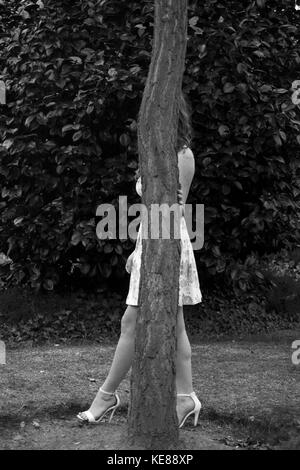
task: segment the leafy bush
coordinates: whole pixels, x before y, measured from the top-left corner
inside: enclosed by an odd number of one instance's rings
[[[120,321],[124,308],[124,299],[120,294],[109,292],[109,298],[105,292],[87,296],[81,291],[68,295],[61,295],[51,292],[37,293],[32,297],[30,290],[12,288],[0,293],[0,337],[8,344],[13,345],[25,342],[35,343],[33,344],[57,341],[70,342],[86,340],[101,341],[111,338],[115,340],[120,328]]]
[[[267,311],[276,310],[277,314],[291,321],[300,321],[300,280],[297,281],[289,275],[285,275],[280,277],[277,277],[267,272],[266,277],[272,282],[272,287],[267,294],[267,303],[266,305]]]
[[[13,346],[23,343],[35,344],[49,342],[73,343],[84,341],[116,341],[120,332],[120,320],[125,309],[124,296],[119,293],[114,293],[105,291],[92,295],[78,291],[70,295],[59,295],[53,292],[37,293],[33,298],[29,292],[25,292],[20,289],[14,288],[0,293],[0,338],[5,341],[8,345]],[[195,306],[185,307],[185,319],[189,335],[207,338],[232,335],[239,337],[255,333],[262,333],[271,329],[290,328],[299,324],[300,319],[288,313],[284,309],[266,308],[267,301],[264,295],[245,295],[237,297],[231,295],[226,291],[222,292],[218,289],[204,290],[205,303]]]
[[[282,250],[277,256],[267,257],[261,264],[261,270],[269,287],[265,292],[266,298],[266,312],[275,311],[278,316],[292,322],[300,320],[300,250],[297,248],[291,251]]]
[[[14,262],[2,280],[7,286],[25,282],[36,289],[93,288],[106,279],[121,280],[126,276],[123,263],[134,246],[130,240],[99,241],[96,236],[96,206],[109,201],[117,207],[119,194],[129,194],[128,203],[135,202],[134,175],[137,163],[136,120],[150,61],[153,30],[153,1],[100,0],[29,1],[29,0],[0,1],[1,29],[1,49],[0,66],[7,90],[7,104],[0,107],[0,186],[0,250],[10,256]],[[195,137],[193,148],[196,159],[197,171],[189,201],[205,204],[205,247],[195,254],[201,280],[234,284],[236,289],[246,290],[252,275],[261,278],[261,273],[249,273],[252,256],[292,246],[299,237],[299,141],[299,127],[295,106],[291,101],[291,84],[297,77],[300,61],[297,31],[298,18],[293,1],[209,1],[191,3],[189,9],[189,42],[183,87],[192,102]]]

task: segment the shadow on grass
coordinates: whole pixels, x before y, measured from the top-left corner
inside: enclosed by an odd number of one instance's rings
[[[215,422],[221,425],[229,425],[237,429],[242,429],[243,433],[248,435],[249,440],[258,441],[262,443],[268,443],[273,445],[278,444],[282,441],[288,440],[291,436],[297,433],[295,422],[291,419],[290,410],[284,407],[279,407],[276,415],[267,415],[258,417],[246,416],[242,413],[234,412],[236,413],[216,412],[213,408],[206,409],[206,410],[202,418],[210,422]],[[299,430],[299,439],[300,437],[300,428]]]
[[[237,412],[233,413],[229,413],[217,411],[211,407],[207,407],[202,413],[198,426],[212,423],[226,427],[230,426],[233,431],[242,433],[247,439],[248,445],[255,443],[274,445],[282,444],[283,448],[289,448],[286,442],[292,442],[292,448],[300,449],[300,428],[296,429],[295,424],[291,419],[290,410],[283,407],[277,410],[277,415],[268,415],[253,419],[245,414]],[[88,408],[90,404],[77,401],[70,401],[69,403],[36,409],[26,412],[26,406],[23,407],[19,414],[2,414],[1,419],[0,430],[12,432],[19,430],[21,422],[44,421],[69,421],[74,421],[74,426],[84,426],[76,418],[77,413]],[[126,422],[128,411],[128,403],[123,403],[118,409],[118,414],[123,423]],[[195,429],[191,422],[185,425],[185,430],[189,430]],[[234,438],[231,442],[225,442],[234,445]]]
[[[65,403],[58,405],[50,406],[26,411],[27,405],[23,406],[19,413],[13,414],[1,414],[0,428],[10,430],[19,429],[21,421],[26,422],[36,420],[47,420],[51,421],[52,419],[59,420],[69,420],[74,418],[74,423],[80,424],[76,417],[79,411],[88,409],[90,404],[77,401],[70,401],[69,403]],[[126,403],[120,405],[118,409],[118,414],[125,418],[127,418],[128,406]]]

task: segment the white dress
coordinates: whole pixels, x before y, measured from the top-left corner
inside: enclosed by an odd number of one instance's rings
[[[196,304],[202,302],[202,296],[199,284],[198,274],[193,251],[184,216],[181,216],[181,255],[180,264],[179,287],[179,306]],[[132,258],[132,262],[130,274],[130,281],[129,290],[126,301],[126,305],[138,306],[138,302],[140,279],[140,273],[142,249],[141,222],[137,236],[136,245]],[[136,184],[136,190],[139,195],[142,196],[142,190],[141,179],[139,178]]]

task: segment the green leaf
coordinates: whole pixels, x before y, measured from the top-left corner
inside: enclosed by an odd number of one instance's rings
[[[34,121],[35,117],[35,115],[30,115],[32,116],[28,116],[25,121],[25,125],[26,127],[30,127],[30,124]]]
[[[51,291],[54,289],[54,284],[52,280],[50,279],[46,279],[45,281],[44,279],[43,286],[46,290]]]
[[[242,191],[243,189],[243,187],[241,183],[237,181],[234,181],[234,185],[239,189]]]
[[[75,56],[71,56],[70,55],[69,60],[76,64],[82,64],[82,59],[79,57]]]
[[[62,135],[64,135],[69,131],[76,130],[80,129],[80,125],[79,124],[75,125],[73,124],[70,124],[63,126],[62,131]]]
[[[112,245],[108,243],[106,243],[104,247],[104,252],[107,253],[111,253],[113,250],[113,245]]]
[[[224,137],[228,136],[230,134],[230,130],[228,126],[224,125],[220,125],[222,126],[219,126],[218,131],[221,136]]]
[[[230,186],[226,185],[227,184],[223,184],[222,187],[222,191],[224,195],[228,195],[231,191],[231,190]]]
[[[81,139],[82,137],[82,132],[81,130],[73,134],[72,140],[75,142]]]
[[[124,133],[124,134],[121,135],[119,139],[122,146],[126,147],[130,144],[131,140],[129,136],[127,136],[129,135]]]
[[[209,165],[212,161],[213,160],[209,157],[207,157],[203,159],[202,162],[203,166],[205,166],[205,167]]]
[[[99,266],[100,268],[101,273],[104,278],[109,278],[111,276],[112,270],[111,266],[107,264],[104,263]]]
[[[189,25],[192,26],[196,26],[197,22],[198,22],[199,18],[198,16],[195,16],[189,19]]]
[[[79,232],[75,232],[72,236],[71,240],[71,244],[75,246],[79,244],[81,241],[81,234]]]
[[[282,146],[282,141],[279,134],[274,134],[273,137],[275,142],[277,146]]]
[[[235,86],[231,83],[229,83],[229,82],[225,84],[223,88],[224,93],[231,93],[235,90]]]

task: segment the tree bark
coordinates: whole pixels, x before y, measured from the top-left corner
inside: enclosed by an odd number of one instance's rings
[[[169,207],[177,201],[178,175],[178,160],[176,148],[178,120],[178,98],[181,91],[185,62],[187,39],[187,0],[155,0],[154,41],[151,62],[138,119],[138,149],[143,191],[142,200],[148,211],[148,239],[142,240],[142,258],[139,303],[140,307],[136,327],[135,355],[132,368],[131,383],[131,399],[129,411],[129,442],[139,448],[156,449],[170,449],[176,447],[179,435],[176,408],[175,375],[176,329],[178,306],[180,250],[180,240],[175,238],[172,230],[170,239],[151,239],[151,205],[166,203]]]

